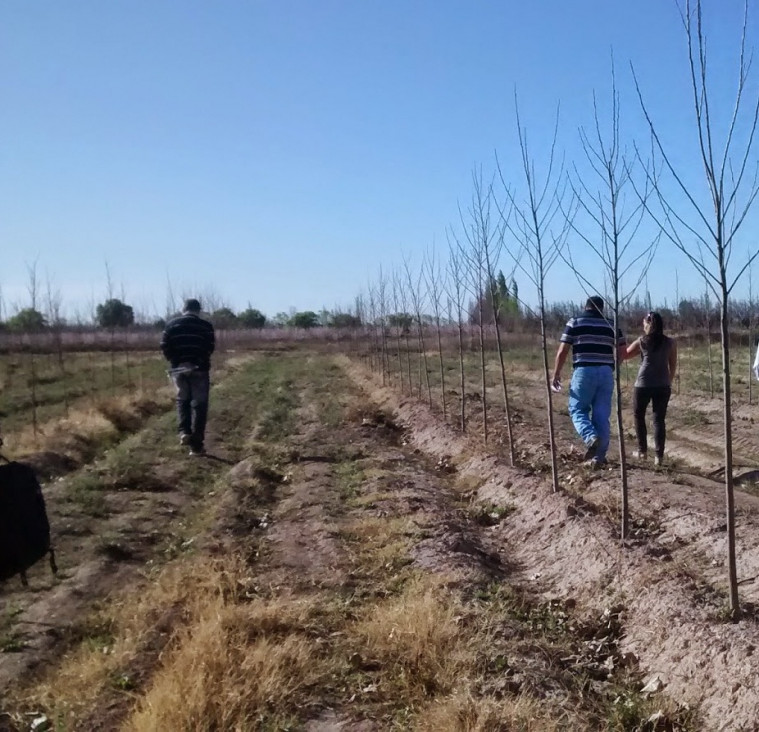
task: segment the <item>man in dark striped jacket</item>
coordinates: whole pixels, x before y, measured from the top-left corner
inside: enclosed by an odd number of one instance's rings
[[[180,443],[190,447],[190,455],[203,455],[205,431],[207,419],[210,384],[210,359],[215,347],[215,337],[213,324],[200,318],[201,305],[197,299],[189,299],[185,302],[182,315],[171,320],[164,329],[160,344],[162,352],[171,365],[169,372],[175,385]]]
[[[618,351],[620,360],[624,359],[625,339],[620,329],[615,336],[613,325],[603,316],[604,300],[598,296],[592,296],[587,300],[584,312],[568,321],[561,337],[561,342],[556,356],[553,377],[554,390],[561,389],[561,371],[571,348],[573,360],[573,369],[568,402],[569,413],[576,430],[586,445],[585,459],[594,467],[604,464],[610,440],[610,420],[614,379],[615,347]]]

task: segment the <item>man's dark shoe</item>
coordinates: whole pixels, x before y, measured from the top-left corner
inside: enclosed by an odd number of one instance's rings
[[[191,442],[192,437],[191,434],[187,433],[183,433],[181,434],[180,435],[180,445],[185,446],[189,445]]]
[[[587,448],[582,461],[588,461],[594,458],[598,449],[599,443],[599,438],[594,436],[588,444],[587,442]]]
[[[190,449],[189,456],[203,456],[207,453],[203,446],[195,446]]]

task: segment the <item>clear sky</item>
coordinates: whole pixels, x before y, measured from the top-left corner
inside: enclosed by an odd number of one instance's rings
[[[647,146],[646,128],[631,84],[630,61],[634,64],[651,113],[683,174],[703,189],[695,141],[683,32],[674,0],[479,0],[149,0],[6,1],[0,4],[0,284],[7,309],[27,304],[27,269],[33,262],[61,293],[67,312],[85,311],[106,297],[106,261],[116,290],[140,311],[164,313],[168,281],[176,293],[211,294],[236,310],[251,304],[267,313],[348,304],[380,270],[400,264],[404,254],[416,262],[433,243],[445,248],[446,230],[472,195],[472,169],[493,170],[495,150],[516,185],[521,182],[515,145],[514,89],[538,168],[545,161],[557,103],[561,105],[559,147],[569,163],[583,159],[576,129],[593,124],[593,91],[607,105],[612,48],[621,100],[621,132]],[[705,0],[717,100],[730,108],[742,4],[738,0]],[[704,287],[685,260],[663,243],[647,282],[654,302],[673,301],[675,269],[681,294],[699,294]],[[550,280],[549,300],[580,299],[583,290],[559,263]],[[735,258],[754,247],[756,227],[749,221]],[[534,302],[529,283],[518,275],[522,297]],[[756,76],[748,91],[756,98]]]

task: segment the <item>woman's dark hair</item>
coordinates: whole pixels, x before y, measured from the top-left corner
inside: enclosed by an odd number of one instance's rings
[[[649,312],[645,317],[645,321],[651,325],[650,330],[648,334],[644,335],[641,339],[641,344],[645,350],[651,352],[655,351],[661,346],[665,339],[662,318],[660,314],[656,312]]]

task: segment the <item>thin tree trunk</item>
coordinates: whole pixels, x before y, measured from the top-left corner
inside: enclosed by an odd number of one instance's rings
[[[753,344],[753,313],[751,313],[749,317],[748,348],[748,402],[750,406],[752,403],[752,395],[754,374],[753,373],[753,361],[754,357]]]
[[[549,435],[549,441],[552,477],[552,486],[553,492],[558,492],[559,488],[558,467],[553,408],[552,400],[553,394],[551,386],[551,379],[548,356],[544,296],[541,286],[540,299],[540,308],[541,316],[540,320],[541,332],[541,339],[544,379],[547,397],[547,408]]]
[[[728,535],[728,562],[730,605],[731,612],[733,619],[737,619],[740,613],[737,575],[735,521],[732,434],[731,381],[730,377],[729,352],[728,293],[725,274],[723,269],[722,276],[722,299],[720,317],[722,352],[724,414],[725,493]]]
[[[419,370],[419,380],[418,397],[421,401],[422,395],[422,386],[426,383],[429,407],[433,406],[432,392],[429,377],[428,365],[421,313],[417,311],[418,343],[420,351]]]
[[[505,365],[505,361],[503,351],[497,313],[495,307],[493,309],[493,319],[496,335],[496,343],[500,369],[502,390],[507,428],[507,434],[510,465],[515,466],[515,460],[514,441],[512,431],[512,425]]]
[[[481,400],[483,411],[483,428],[484,432],[483,436],[485,446],[488,442],[488,412],[487,408],[486,379],[485,335],[484,333],[482,299],[480,297],[479,314],[479,335],[480,351],[481,373]]]
[[[439,357],[440,368],[441,388],[441,397],[443,416],[444,421],[447,421],[447,412],[445,386],[445,371],[443,355],[443,350],[441,332],[440,320],[439,316],[436,316],[436,324],[437,338]]]
[[[459,353],[460,381],[461,398],[460,413],[460,425],[462,433],[466,433],[466,411],[465,400],[466,396],[464,350],[464,338],[462,322],[459,316],[458,327]]]
[[[401,334],[401,330],[398,324],[396,335],[397,359],[398,369],[400,384],[400,390],[401,394],[405,393],[404,388],[404,379],[402,359]]]
[[[413,394],[412,366],[411,363],[411,352],[409,338],[409,332],[408,327],[404,327],[404,340],[406,353],[407,380],[409,388],[409,394]]]
[[[36,443],[39,429],[38,420],[37,381],[37,373],[33,342],[30,340],[30,387],[32,403],[32,422],[34,438]]]

